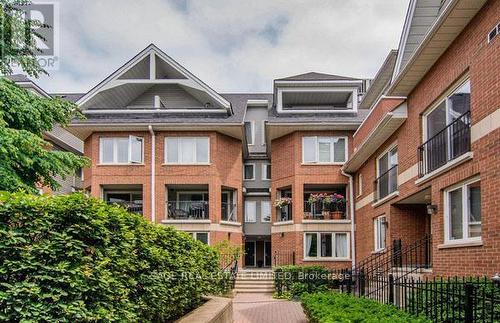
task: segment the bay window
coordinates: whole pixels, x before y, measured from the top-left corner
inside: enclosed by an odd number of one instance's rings
[[[347,158],[347,137],[321,137],[314,136],[310,137],[303,137],[302,144],[303,163],[318,164],[325,163],[327,164],[332,163],[344,163]]]
[[[143,163],[143,137],[129,136],[127,137],[104,137],[100,138],[100,164],[120,164]]]
[[[481,188],[479,179],[474,179],[455,186],[445,191],[445,206],[444,210],[445,222],[445,242],[458,242],[470,240],[480,240],[481,236]]]
[[[209,164],[210,146],[208,137],[165,137],[165,160],[167,164]]]
[[[338,259],[343,260],[349,258],[349,246],[348,233],[336,232],[308,232],[304,234],[304,258],[308,260],[331,260]]]

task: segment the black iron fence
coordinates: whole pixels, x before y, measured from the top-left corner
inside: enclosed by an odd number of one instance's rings
[[[374,200],[377,201],[384,198],[392,193],[397,191],[398,187],[397,181],[398,171],[398,165],[395,165],[379,176],[374,182]]]
[[[309,219],[346,219],[346,208],[344,204],[340,205],[335,203],[326,203],[323,201],[318,201],[311,203],[308,201],[304,201],[304,218]]]
[[[435,170],[465,153],[470,151],[471,147],[471,138],[470,133],[471,129],[470,110],[457,118],[443,129],[423,144],[418,148],[419,162],[419,176],[421,177]]]

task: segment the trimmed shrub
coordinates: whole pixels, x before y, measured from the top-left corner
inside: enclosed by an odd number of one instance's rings
[[[332,272],[325,267],[314,265],[305,266],[291,265],[277,267],[274,271],[275,287],[276,289],[275,298],[282,298],[289,299],[300,296],[304,293],[309,293],[321,291],[325,291],[338,287],[339,280],[343,279],[343,277],[337,276],[337,272]]]
[[[331,292],[321,292],[319,293],[302,295],[301,299],[303,308],[311,323],[355,322],[376,323],[381,322],[404,323],[417,323],[432,322],[424,318],[411,316],[411,315],[398,309],[394,306],[390,305],[382,304],[372,300],[364,298],[359,298],[346,294]]]
[[[202,303],[202,295],[220,292],[221,279],[218,254],[211,248],[172,228],[152,224],[139,215],[128,213],[122,207],[108,205],[101,201],[78,194],[56,197],[36,196],[19,193],[1,193],[0,200],[0,321],[56,321],[67,322],[90,321],[169,321],[181,316]]]

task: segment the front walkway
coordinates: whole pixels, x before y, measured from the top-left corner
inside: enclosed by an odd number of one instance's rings
[[[233,315],[234,323],[306,323],[308,322],[299,302],[288,301],[284,300],[276,300],[272,298],[272,294],[246,293],[239,293],[233,300]]]

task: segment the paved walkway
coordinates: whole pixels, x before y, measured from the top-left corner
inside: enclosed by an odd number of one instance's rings
[[[283,300],[277,300],[273,299],[271,294],[247,293],[249,294],[237,294],[233,301],[233,315],[234,323],[306,323],[308,322],[299,302],[295,302]]]

